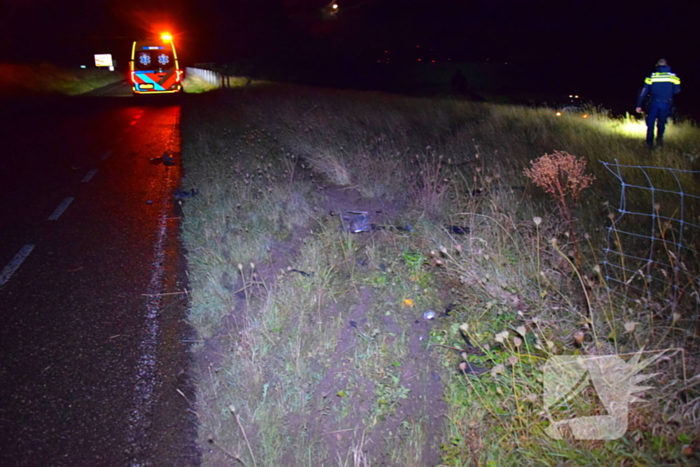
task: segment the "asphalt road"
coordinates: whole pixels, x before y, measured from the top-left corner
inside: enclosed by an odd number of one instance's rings
[[[187,379],[189,328],[185,325],[186,283],[179,241],[179,207],[173,196],[181,176],[179,128],[180,108],[177,99],[133,98],[124,84],[104,90],[96,97],[9,101],[0,106],[0,359],[0,466],[52,466],[197,465],[198,457],[194,447],[195,427],[191,408],[192,388]]]

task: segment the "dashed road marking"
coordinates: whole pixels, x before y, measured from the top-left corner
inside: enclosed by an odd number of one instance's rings
[[[27,244],[22,247],[19,251],[13,258],[4,268],[0,274],[0,286],[1,286],[8,282],[10,278],[28,256],[34,248],[36,246],[33,244]]]
[[[104,160],[108,158],[112,153],[113,152],[112,150],[108,150],[102,155],[101,159]],[[120,140],[116,141],[119,142]]]
[[[96,173],[97,171],[97,169],[93,169],[89,171],[81,181],[82,183],[86,183],[89,182]]]
[[[47,220],[51,221],[56,220],[60,217],[74,199],[73,197],[68,197],[63,200]]]

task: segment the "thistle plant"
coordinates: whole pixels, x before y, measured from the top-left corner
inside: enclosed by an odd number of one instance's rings
[[[561,216],[566,222],[573,245],[577,267],[581,268],[581,262],[577,238],[575,233],[571,211],[578,203],[582,190],[592,185],[595,177],[589,174],[585,174],[586,164],[585,160],[563,151],[554,151],[554,154],[546,154],[531,162],[532,167],[524,171],[525,175],[554,198],[557,203]]]

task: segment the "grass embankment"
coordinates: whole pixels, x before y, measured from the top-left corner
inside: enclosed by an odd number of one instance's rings
[[[123,80],[125,76],[122,72],[103,69],[71,69],[46,63],[33,65],[0,63],[0,97],[15,97],[50,94],[67,95],[78,95]]]
[[[572,465],[652,465],[697,462],[699,408],[697,338],[691,325],[699,316],[695,298],[671,310],[662,291],[645,299],[606,294],[600,265],[610,205],[617,204],[617,184],[597,160],[688,168],[700,152],[699,129],[687,124],[670,129],[667,150],[646,154],[641,136],[623,133],[624,121],[613,122],[602,116],[557,118],[548,110],[273,85],[217,92],[186,101],[183,112],[184,188],[201,192],[185,202],[183,224],[192,294],[189,319],[198,331],[196,411],[205,465],[285,466]],[[545,411],[541,378],[545,361],[555,355],[631,354],[640,350],[678,349],[644,371],[656,373],[645,401],[631,403],[626,434],[613,441],[553,440],[545,432],[551,421],[604,413],[591,388]],[[596,180],[571,213],[581,261],[574,259],[571,231],[552,201],[523,175],[531,160],[557,149],[584,158]],[[682,285],[685,295],[699,292],[693,258],[683,258],[689,270]],[[367,227],[361,216],[347,211],[366,212],[374,228],[362,233],[347,233]],[[429,309],[438,315],[433,321],[422,318]]]

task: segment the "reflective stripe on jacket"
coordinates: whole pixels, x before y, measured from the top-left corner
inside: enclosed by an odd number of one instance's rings
[[[648,94],[653,102],[664,102],[670,104],[674,95],[680,92],[681,79],[671,71],[670,67],[666,66],[659,66],[655,72],[645,78],[644,84],[637,101],[637,107],[641,107]]]

